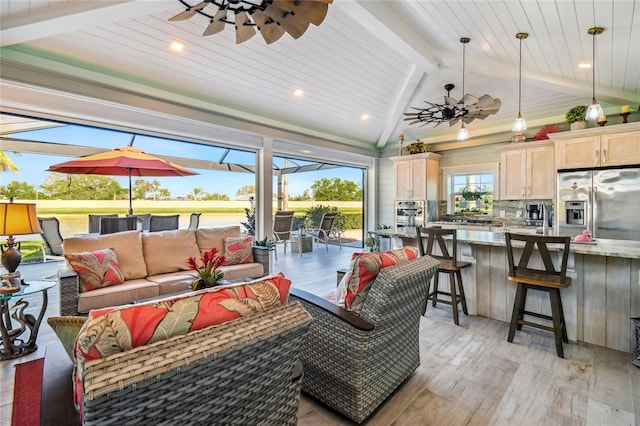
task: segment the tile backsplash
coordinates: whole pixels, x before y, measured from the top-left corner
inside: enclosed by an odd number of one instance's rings
[[[506,221],[510,225],[523,225],[526,218],[526,205],[544,203],[547,217],[551,219],[551,224],[553,224],[554,212],[554,204],[552,199],[538,199],[534,200],[493,200],[493,214],[489,214],[477,213],[476,215],[470,214],[465,214],[466,217],[472,216],[478,219],[493,220],[497,222]],[[447,201],[440,201],[438,204],[438,220],[445,220],[454,216],[447,214]],[[504,211],[504,217],[500,215]]]

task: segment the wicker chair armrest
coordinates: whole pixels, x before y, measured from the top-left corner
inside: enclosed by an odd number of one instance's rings
[[[339,319],[349,325],[361,331],[371,331],[375,329],[374,325],[364,320],[358,316],[343,308],[321,297],[300,289],[295,288],[291,288],[290,295],[306,303],[314,305]]]
[[[77,273],[71,268],[67,268],[58,272],[58,286],[60,298],[60,316],[73,316],[78,315],[78,306],[79,284]]]

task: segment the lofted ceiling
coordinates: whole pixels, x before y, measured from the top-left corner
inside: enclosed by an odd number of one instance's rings
[[[58,75],[189,105],[246,123],[249,130],[255,122],[273,129],[311,136],[373,153],[396,145],[398,133],[404,133],[406,142],[419,139],[443,148],[454,147],[457,127],[407,124],[402,115],[413,107],[425,107],[425,100],[442,103],[447,82],[456,84],[450,95],[456,99],[462,98],[462,36],[472,38],[466,49],[465,92],[478,96],[488,94],[503,101],[498,113],[468,125],[472,139],[486,143],[509,140],[511,127],[518,111],[518,75],[519,41],[515,38],[516,32],[529,32],[522,49],[523,72],[522,112],[530,127],[529,138],[541,125],[564,122],[564,113],[574,105],[590,103],[592,88],[591,72],[578,69],[579,62],[591,62],[593,40],[586,30],[594,25],[605,27],[605,32],[596,38],[596,96],[608,114],[618,113],[622,104],[637,109],[640,95],[640,1],[632,0],[522,0],[518,1],[334,0],[322,25],[312,26],[297,40],[287,35],[268,46],[259,34],[242,44],[236,44],[233,26],[228,26],[219,34],[202,37],[209,20],[198,15],[187,21],[171,22],[167,20],[186,9],[178,0],[131,1],[29,0],[0,0],[2,79],[16,79],[3,73],[4,65],[19,65]],[[178,55],[167,48],[173,39],[185,43],[185,50]],[[306,93],[299,99],[292,94],[299,87]],[[199,0],[185,0],[191,5]]]

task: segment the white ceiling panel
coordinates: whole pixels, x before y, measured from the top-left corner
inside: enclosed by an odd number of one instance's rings
[[[578,62],[591,61],[591,39],[586,30],[593,25],[604,26],[605,32],[596,38],[596,95],[607,111],[613,111],[623,104],[639,105],[640,77],[640,0],[505,0],[501,1],[385,0],[334,0],[322,25],[312,26],[296,41],[288,35],[268,46],[259,35],[237,46],[234,29],[229,25],[222,33],[206,37],[201,35],[209,21],[199,14],[187,21],[171,22],[167,20],[185,9],[178,0],[148,1],[141,0],[87,1],[59,0],[0,0],[2,61],[11,61],[76,78],[181,103],[191,103],[214,113],[268,126],[318,136],[327,140],[376,150],[396,141],[397,134],[403,132],[408,140],[418,138],[435,143],[455,139],[455,130],[447,125],[408,125],[402,113],[424,105],[424,101],[442,102],[446,82],[457,85],[450,95],[458,100],[462,95],[462,35],[472,39],[466,46],[465,92],[479,96],[486,93],[503,101],[498,113],[470,124],[470,132],[507,140],[517,110],[519,42],[514,35],[522,31],[531,34],[522,44],[523,93],[522,112],[529,123],[550,124],[577,103],[587,104],[591,97],[591,72],[577,69]],[[167,47],[172,38],[186,43],[182,54],[171,53]],[[291,95],[297,87],[306,91],[300,100]],[[363,114],[370,115],[367,121],[360,120]]]

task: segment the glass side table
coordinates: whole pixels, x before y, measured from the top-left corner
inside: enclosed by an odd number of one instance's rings
[[[30,281],[27,285],[23,284],[18,292],[6,294],[0,294],[0,360],[7,360],[17,358],[33,352],[37,349],[36,340],[39,328],[48,304],[48,297],[47,290],[57,284],[52,281]],[[30,303],[23,296],[42,293],[42,305],[37,317],[25,311]],[[29,331],[27,340],[22,336]]]

